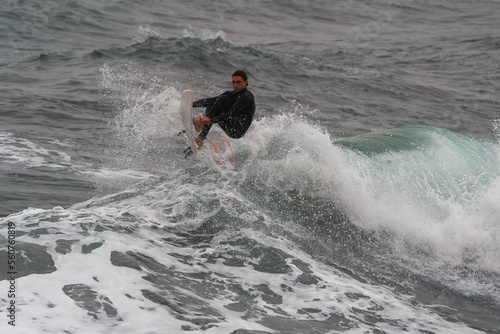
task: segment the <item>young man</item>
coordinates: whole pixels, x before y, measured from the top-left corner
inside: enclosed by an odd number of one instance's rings
[[[242,138],[252,123],[255,111],[255,102],[253,94],[247,89],[248,81],[246,73],[242,70],[236,70],[232,76],[232,91],[227,91],[216,97],[202,99],[197,101],[193,102],[193,107],[206,107],[206,113],[201,115],[199,119],[193,118],[193,122],[196,131],[201,133],[195,140],[198,146],[202,146],[203,142],[211,128],[212,124],[217,123],[230,138]]]

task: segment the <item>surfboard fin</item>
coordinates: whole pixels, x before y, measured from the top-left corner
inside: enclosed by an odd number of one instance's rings
[[[188,159],[186,158],[194,153],[194,152],[191,147],[189,147],[184,150],[185,158],[186,159]]]

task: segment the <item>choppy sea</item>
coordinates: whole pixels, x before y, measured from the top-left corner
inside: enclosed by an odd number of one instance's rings
[[[500,333],[500,2],[484,0],[286,0],[130,1],[1,0],[0,25],[0,333],[223,333],[246,334],[283,333]],[[184,157],[185,139],[180,135],[179,96],[184,89],[195,90],[195,99],[216,95],[231,88],[231,72],[246,69],[257,106],[254,123],[242,139],[230,139],[214,125],[209,140],[227,139],[234,153],[234,166],[228,145],[221,141],[215,153],[207,146],[196,156]]]

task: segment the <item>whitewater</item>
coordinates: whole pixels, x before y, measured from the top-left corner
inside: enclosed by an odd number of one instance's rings
[[[218,1],[77,2],[53,1],[46,3],[7,1],[1,14],[0,91],[0,332],[5,333],[286,333],[499,333],[500,329],[500,119],[498,111],[498,2],[409,1],[269,2]],[[195,99],[216,95],[230,88],[230,74],[239,68],[245,69],[258,106],[254,122],[243,139],[230,139],[215,125],[208,136],[218,149],[202,148],[197,156],[184,157],[185,139],[180,135],[179,98],[184,89],[194,89]]]

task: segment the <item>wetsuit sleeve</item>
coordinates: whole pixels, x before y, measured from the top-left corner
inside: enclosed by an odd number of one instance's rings
[[[215,102],[217,98],[218,97],[209,97],[211,98],[206,98],[198,100],[193,102],[193,107],[211,107]]]

